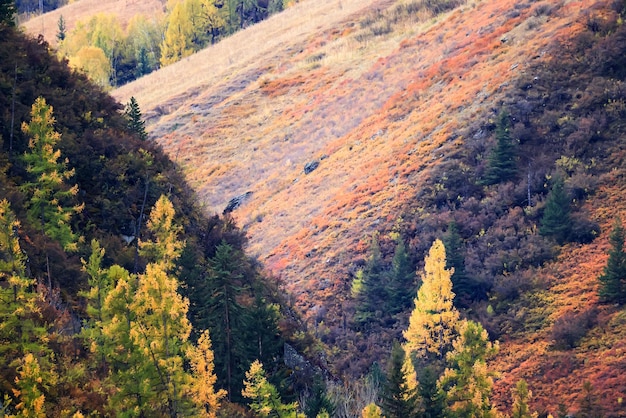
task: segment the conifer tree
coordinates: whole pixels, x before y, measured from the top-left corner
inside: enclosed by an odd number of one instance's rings
[[[2,361],[0,365],[0,398],[16,396],[19,402],[14,403],[19,410],[43,413],[44,388],[54,380],[53,368],[49,360],[51,352],[46,343],[48,328],[42,319],[38,305],[41,297],[31,289],[34,282],[25,276],[25,264],[26,258],[21,249],[17,233],[19,224],[7,200],[3,198],[0,202],[0,284],[0,346],[0,357]],[[8,377],[18,373],[19,384]],[[5,393],[3,388],[12,388],[13,393]],[[38,379],[40,384],[35,385]]]
[[[141,111],[137,102],[133,95],[131,97],[125,109],[125,115],[127,119],[129,128],[132,132],[136,133],[141,140],[147,140],[147,133],[145,129],[145,123],[142,119]]]
[[[74,175],[74,170],[67,170],[68,161],[59,161],[61,154],[56,147],[60,139],[60,134],[54,131],[53,126],[55,122],[52,107],[47,104],[44,98],[38,97],[32,106],[30,123],[23,122],[22,129],[30,138],[28,151],[23,158],[32,180],[25,183],[22,187],[28,197],[27,208],[29,221],[34,225],[39,225],[45,235],[60,243],[66,251],[76,251],[79,235],[73,232],[70,223],[71,217],[82,210],[83,205],[70,206],[69,203],[79,190],[77,186],[68,187],[64,182]]]
[[[443,242],[437,239],[430,248],[429,253],[425,260],[424,272],[421,276],[422,282],[415,300],[415,307],[410,316],[408,329],[402,333],[406,341],[403,347],[410,359],[425,357],[431,355],[437,359],[444,360],[446,353],[452,348],[452,343],[457,335],[457,323],[459,319],[459,313],[454,307],[451,277],[454,271],[446,268],[446,252]]]
[[[371,326],[371,322],[377,319],[380,320],[383,313],[382,310],[385,305],[386,293],[384,282],[384,276],[382,260],[378,238],[378,234],[374,234],[372,238],[369,257],[365,267],[358,273],[357,278],[356,286],[353,286],[353,293],[356,299],[356,310],[354,318],[359,327],[367,327]]]
[[[624,243],[626,239],[626,233],[622,225],[621,219],[618,217],[615,221],[613,228],[609,236],[609,242],[611,246],[609,253],[609,257],[602,273],[598,279],[600,283],[599,295],[602,300],[607,302],[622,303],[626,302],[626,252],[624,248]]]
[[[244,388],[241,394],[246,398],[250,399],[249,404],[250,408],[261,417],[296,418],[304,418],[304,414],[297,414],[297,403],[283,404],[276,388],[266,378],[262,363],[257,360],[251,364],[249,371],[245,374]]]
[[[404,351],[399,343],[394,342],[392,349],[387,377],[381,395],[381,407],[383,415],[387,418],[408,418],[417,417],[415,392],[409,387],[403,366],[405,361],[405,355]]]
[[[538,414],[536,412],[531,414],[528,403],[532,396],[532,392],[528,388],[526,381],[522,379],[518,381],[515,388],[513,390],[513,405],[511,414],[511,418],[537,418]]]
[[[497,353],[499,345],[490,343],[485,329],[478,323],[466,320],[461,323],[460,335],[453,344],[454,349],[447,354],[447,361],[449,365],[440,380],[440,387],[447,395],[448,408],[450,416],[459,418],[470,417],[494,418],[498,415],[492,405],[489,397],[492,389],[494,373],[487,369],[486,361]]]
[[[410,259],[409,255],[406,250],[406,246],[401,238],[398,238],[392,262],[392,269],[389,275],[388,285],[386,287],[386,313],[395,314],[403,311],[411,307],[415,292],[415,272]]]
[[[66,28],[65,21],[62,14],[60,16],[57,23],[57,25],[58,29],[56,37],[59,42],[61,42],[65,40],[66,36]]]
[[[488,167],[482,182],[485,185],[491,185],[514,179],[517,170],[516,163],[516,152],[515,145],[510,135],[509,124],[508,120],[509,116],[507,112],[501,112],[496,123],[496,145],[491,154],[488,161]]]
[[[465,267],[464,247],[462,239],[458,231],[458,227],[455,221],[449,224],[448,230],[443,240],[446,251],[446,267],[454,272],[451,278],[453,285],[453,291],[455,295],[455,303],[461,306],[465,306],[475,297],[474,288],[472,281],[466,272]]]
[[[193,35],[193,24],[184,7],[184,2],[181,1],[176,3],[168,18],[167,26],[161,46],[161,65],[166,66],[178,61],[183,58],[193,54],[193,48],[191,44],[191,40]]]
[[[571,210],[571,201],[564,187],[564,183],[562,177],[557,177],[554,181],[551,191],[547,198],[543,215],[539,231],[541,235],[551,237],[555,239],[557,243],[562,244],[566,242],[570,235],[572,227]]]
[[[190,363],[193,376],[193,380],[189,386],[189,395],[197,407],[201,417],[212,418],[216,418],[216,411],[219,409],[221,400],[226,394],[224,390],[215,390],[215,385],[217,378],[214,372],[214,355],[208,329],[200,334],[197,345],[188,347],[186,355]]]

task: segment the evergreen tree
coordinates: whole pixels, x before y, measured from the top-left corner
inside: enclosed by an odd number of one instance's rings
[[[453,285],[452,289],[455,295],[455,302],[457,305],[466,306],[475,298],[481,296],[475,294],[475,286],[471,279],[467,274],[465,268],[464,246],[456,222],[450,222],[447,233],[443,240],[446,251],[446,267],[454,272],[451,278]]]
[[[138,104],[135,98],[131,97],[127,105],[126,104],[125,114],[128,122],[128,126],[130,130],[138,135],[141,140],[147,140],[147,133],[145,129],[145,122],[143,121],[141,112]],[[144,52],[145,54],[145,49],[142,49]]]
[[[602,273],[598,279],[600,282],[599,295],[602,300],[608,302],[622,303],[626,302],[626,252],[624,248],[624,243],[626,239],[626,233],[622,225],[621,219],[618,217],[615,221],[613,228],[609,236],[609,242],[611,246],[609,253],[609,257]]]
[[[508,120],[509,114],[503,111],[499,114],[496,126],[496,146],[489,157],[487,170],[481,183],[484,185],[491,185],[514,179],[517,170],[516,163],[516,150],[515,145],[510,135],[509,124]]]
[[[65,21],[62,14],[60,16],[57,23],[58,30],[56,36],[57,40],[60,42],[64,41],[66,37],[66,28]]]
[[[0,29],[3,26],[15,27],[16,25],[15,17],[17,12],[14,0],[0,0]]]
[[[439,418],[443,417],[446,410],[446,394],[439,389],[438,382],[440,375],[440,368],[437,362],[430,362],[426,365],[426,361],[421,361],[422,366],[418,367],[419,371],[417,378],[418,382],[417,389],[417,396],[420,418]]]
[[[277,390],[266,378],[262,363],[257,360],[252,363],[249,370],[245,374],[244,388],[241,394],[246,398],[250,399],[249,404],[250,408],[261,417],[294,418],[304,418],[304,414],[297,414],[297,403],[283,404]]]
[[[356,310],[354,320],[360,328],[366,328],[370,327],[373,321],[382,319],[383,309],[385,305],[386,295],[382,258],[378,238],[378,234],[373,234],[370,250],[370,256],[363,270],[358,273],[356,282],[353,288],[353,294],[356,299]]]
[[[408,418],[417,417],[415,392],[409,387],[403,366],[405,361],[405,353],[400,344],[394,341],[392,349],[387,378],[381,394],[381,407],[383,415],[387,418]]]
[[[385,312],[391,314],[395,314],[403,311],[411,307],[415,292],[415,272],[408,254],[406,250],[406,246],[401,238],[398,238],[392,262],[392,269],[389,275],[388,283],[385,290],[386,298],[386,305]]]
[[[486,332],[480,324],[472,321],[463,321],[460,332],[460,336],[454,342],[454,349],[447,354],[447,359],[449,366],[445,371],[439,382],[441,388],[447,395],[448,409],[450,416],[462,418],[469,417],[495,418],[497,414],[489,399],[493,385],[493,373],[487,369],[486,361],[497,353],[499,345],[490,343]]]
[[[29,151],[23,157],[28,172],[34,180],[25,183],[22,187],[28,197],[27,208],[29,221],[34,225],[40,225],[45,235],[60,243],[66,251],[76,251],[79,236],[73,232],[70,223],[71,217],[82,210],[83,205],[68,206],[69,201],[78,193],[78,186],[67,187],[64,182],[74,175],[74,170],[67,170],[67,160],[59,162],[60,152],[56,147],[60,139],[60,134],[54,131],[53,126],[55,122],[52,107],[46,104],[46,100],[39,96],[32,106],[30,123],[23,123],[22,130],[31,138],[29,142]]]
[[[564,187],[564,183],[562,177],[557,177],[554,181],[551,191],[547,199],[544,210],[539,231],[541,235],[554,238],[558,244],[562,244],[566,242],[570,235],[572,227],[571,210],[571,201]]]
[[[216,367],[219,385],[227,390],[229,400],[237,399],[237,395],[234,390],[239,389],[248,365],[253,361],[254,357],[250,358],[250,349],[245,338],[249,333],[251,323],[253,323],[250,313],[240,302],[245,289],[242,285],[244,265],[244,254],[223,241],[217,246],[215,255],[208,262],[207,278],[203,286],[199,288],[199,295],[205,295],[204,308],[199,310],[200,317],[196,322],[198,327],[213,329],[213,344],[216,360]]]

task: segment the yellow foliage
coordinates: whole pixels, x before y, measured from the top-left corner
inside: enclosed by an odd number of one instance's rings
[[[109,86],[109,78],[112,70],[110,63],[102,49],[94,46],[84,46],[75,55],[70,57],[69,60],[70,65],[82,71],[95,83],[102,87]]]
[[[407,354],[407,358],[420,357],[432,354],[442,359],[458,333],[457,328],[459,313],[454,307],[451,277],[454,269],[446,269],[446,260],[445,247],[441,240],[435,240],[425,260],[424,272],[421,277],[422,282],[415,300],[415,307],[410,317],[408,329],[403,333],[406,342],[403,348]]]
[[[214,388],[217,378],[214,372],[214,356],[209,331],[205,330],[201,335],[196,346],[190,346],[187,350],[186,355],[190,362],[193,375],[193,380],[189,387],[190,397],[198,407],[201,416],[211,418],[215,417],[220,405],[220,400],[226,395],[226,391],[220,389],[216,392]]]

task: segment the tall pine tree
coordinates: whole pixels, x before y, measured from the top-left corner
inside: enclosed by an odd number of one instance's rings
[[[547,198],[541,222],[539,231],[541,235],[551,237],[555,239],[557,243],[562,244],[566,242],[570,236],[572,227],[571,208],[571,201],[564,187],[564,180],[560,177],[555,177],[551,191]]]
[[[609,236],[609,242],[611,246],[609,253],[609,257],[602,273],[598,279],[600,283],[599,295],[602,300],[607,302],[620,303],[626,302],[626,252],[624,248],[624,243],[626,239],[626,233],[622,225],[621,219],[618,217],[615,221],[613,228]]]
[[[401,346],[398,342],[394,342],[392,349],[390,362],[388,368],[387,378],[383,386],[381,396],[381,407],[383,415],[387,418],[411,418],[417,416],[415,390],[410,388],[405,373],[404,365],[405,361],[405,353]]]
[[[143,121],[141,111],[135,97],[131,97],[125,109],[125,115],[128,122],[128,126],[131,131],[137,134],[140,139],[145,141],[147,138],[147,133],[145,129],[145,122]],[[143,51],[145,52],[145,48]]]

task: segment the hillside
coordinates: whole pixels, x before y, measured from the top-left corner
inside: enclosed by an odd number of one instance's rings
[[[366,372],[373,359],[385,359],[407,316],[392,320],[377,337],[346,327],[355,310],[349,291],[355,272],[365,264],[372,234],[379,231],[384,258],[390,260],[393,233],[399,233],[408,243],[417,268],[432,240],[446,233],[449,221],[459,222],[467,253],[465,264],[478,282],[487,287],[490,304],[479,297],[465,314],[480,319],[502,346],[495,364],[504,373],[496,386],[496,402],[508,406],[511,387],[519,377],[528,379],[538,409],[555,412],[559,402],[576,411],[583,381],[590,380],[606,402],[607,411],[619,411],[625,387],[618,374],[623,370],[623,312],[597,302],[597,278],[606,260],[607,239],[614,217],[624,213],[623,132],[622,34],[619,4],[603,1],[521,2],[503,1],[434,2],[346,1],[304,2],[193,56],[113,92],[121,102],[136,96],[147,118],[150,134],[182,168],[209,212],[222,212],[233,197],[242,196],[241,205],[231,213],[251,238],[247,250],[285,283],[296,304],[329,347],[329,360],[337,374],[356,375]],[[600,236],[581,237],[580,242],[557,246],[537,234],[551,178],[563,172],[580,214],[599,226]],[[493,141],[494,121],[502,109],[511,113],[512,131],[521,148],[516,181],[486,188],[479,185]],[[559,349],[554,344],[554,324],[598,308],[590,333],[571,348]],[[306,163],[319,163],[314,170],[305,175]]]
[[[154,17],[158,17],[164,15],[164,4],[159,0],[140,1],[116,0],[81,0],[72,2],[58,9],[32,18],[21,24],[26,33],[35,37],[42,34],[45,40],[53,46],[57,44],[58,23],[61,16],[63,16],[67,33],[71,32],[75,27],[78,22],[87,22],[91,16],[99,13],[108,14],[116,16],[122,28],[126,27],[132,17],[138,14]]]

